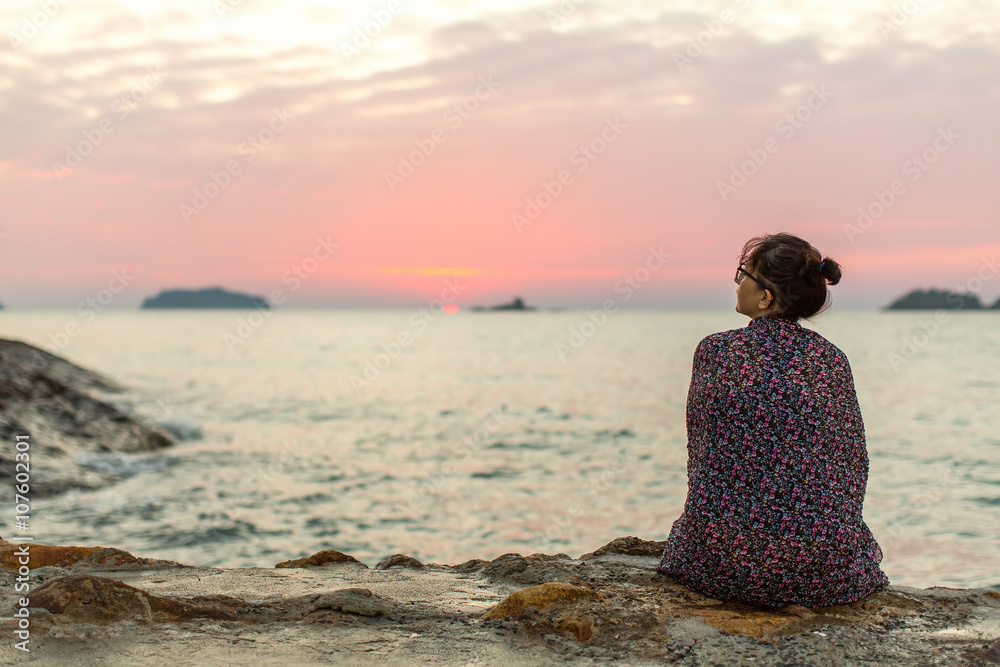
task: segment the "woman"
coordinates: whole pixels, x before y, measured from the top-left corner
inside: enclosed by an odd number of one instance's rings
[[[706,336],[697,346],[687,404],[688,460],[688,492],[683,513],[673,525],[657,571],[671,576],[687,587],[717,599],[767,607],[794,604],[811,607],[852,603],[890,584],[879,565],[883,553],[861,516],[869,466],[862,418],[846,354],[817,333],[797,323],[826,309],[830,300],[826,284],[836,285],[842,276],[840,266],[795,235],[782,233],[753,238],[744,245],[737,271],[737,311],[752,318],[746,327]]]

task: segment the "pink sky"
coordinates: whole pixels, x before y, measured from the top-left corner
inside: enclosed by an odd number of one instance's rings
[[[733,308],[733,271],[743,242],[759,233],[787,231],[801,235],[844,266],[844,280],[833,290],[835,307],[879,307],[913,287],[954,288],[981,272],[985,260],[1000,254],[1000,231],[994,194],[1000,142],[999,10],[962,2],[893,17],[891,8],[850,2],[802,17],[787,3],[584,2],[442,3],[286,3],[278,10],[263,2],[210,0],[167,9],[148,2],[67,3],[38,26],[37,3],[17,0],[0,9],[7,37],[0,47],[3,131],[0,140],[0,302],[9,307],[71,307],[110,284],[115,270],[134,275],[113,305],[131,308],[163,288],[219,286],[262,295],[281,288],[292,305],[414,305],[435,298],[451,275],[467,284],[459,304],[499,303],[515,295],[542,306],[592,306],[613,295],[615,283],[644,264],[652,245],[671,255],[629,305]],[[899,195],[865,230],[848,228],[895,182]],[[296,285],[286,277],[318,248],[319,238],[337,247]],[[526,198],[546,200],[545,182],[556,197],[519,231],[511,217],[526,214]],[[719,184],[755,154],[745,183],[721,193]],[[365,43],[355,38],[373,13],[391,17]],[[195,215],[197,196],[228,167],[217,194]],[[988,305],[1000,296],[1000,277],[990,273],[979,294]],[[386,177],[423,146],[413,171]],[[68,149],[89,153],[68,171]]]

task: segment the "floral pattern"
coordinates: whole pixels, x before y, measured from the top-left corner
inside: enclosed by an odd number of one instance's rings
[[[682,515],[674,522],[657,570],[670,576],[691,589],[717,599],[773,608],[792,604],[814,607],[851,603],[890,585],[879,565],[884,554],[861,516],[869,468],[862,418],[847,355],[816,332],[771,314],[752,319],[746,327],[706,336],[696,348],[687,405],[688,461],[688,492]]]

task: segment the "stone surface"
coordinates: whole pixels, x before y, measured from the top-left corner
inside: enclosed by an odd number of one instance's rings
[[[666,541],[649,541],[636,537],[630,536],[615,539],[593,552],[581,556],[579,560],[589,560],[607,554],[619,554],[654,557],[659,559],[666,547]]]
[[[92,575],[72,575],[58,578],[34,591],[30,598],[32,607],[43,609],[59,616],[60,621],[83,623],[105,624],[129,621],[144,623],[161,622],[173,622],[198,618],[237,620],[236,606],[243,606],[242,601],[233,599],[197,598],[193,600],[179,600],[154,595],[116,580]]]
[[[395,554],[384,559],[377,564],[375,569],[382,570],[394,567],[403,567],[415,569],[422,569],[425,567],[423,563],[412,557],[402,554]]]
[[[383,569],[362,567],[349,555],[327,550],[310,557],[318,566],[230,569],[170,566],[118,550],[69,547],[50,547],[83,558],[41,556],[31,564],[32,658],[43,664],[269,664],[549,664],[566,660],[585,665],[610,663],[697,665],[994,664],[1000,649],[1000,593],[992,590],[892,586],[852,604],[821,608],[787,607],[767,610],[705,597],[656,572],[656,542],[620,537],[586,560],[546,554],[508,554],[453,566],[428,564],[421,568],[407,567],[405,555]],[[13,609],[15,572],[0,568],[0,606]],[[0,643],[0,663],[13,662],[10,647]],[[0,620],[0,632],[10,632],[14,619]],[[543,576],[553,576],[549,581],[524,583]],[[84,574],[89,567],[102,575]]]
[[[165,431],[150,420],[144,420],[124,412],[107,399],[110,395],[123,393],[124,388],[109,379],[21,341],[0,339],[0,440],[6,443],[15,442],[15,436],[29,436],[31,459],[31,497],[35,499],[57,494],[73,488],[91,489],[102,487],[121,478],[109,468],[80,466],[80,456],[93,456],[108,453],[135,453],[155,451],[173,445],[174,441]],[[13,446],[0,447],[0,488],[12,489],[16,450]]]
[[[576,584],[582,583],[576,575],[572,574],[574,569],[568,556],[561,554],[555,555],[533,554],[526,557],[519,554],[511,553],[503,555],[484,565],[481,569],[481,573],[492,580],[502,580],[527,585],[541,584],[550,581],[565,581]]]
[[[986,649],[980,652],[975,653],[963,654],[963,657],[971,661],[980,661],[987,664],[1000,664],[1000,639],[999,639]]]
[[[332,613],[346,614],[374,618],[388,616],[390,612],[390,604],[386,601],[365,588],[347,588],[313,597],[308,600],[309,609],[298,615],[307,622],[329,622]]]
[[[42,567],[56,567],[66,569],[82,569],[90,571],[138,569],[152,569],[158,567],[188,567],[174,561],[137,557],[123,550],[98,546],[94,547],[66,547],[31,543],[27,565],[31,569]],[[21,546],[6,542],[0,536],[0,568],[14,572],[22,565],[21,560],[24,556],[18,556],[17,552]]]
[[[509,619],[527,613],[531,610],[542,612],[549,611],[563,603],[572,602],[586,598],[598,598],[597,593],[590,589],[558,582],[550,582],[543,584],[529,587],[518,591],[510,595],[502,602],[484,615],[484,619],[499,620]]]
[[[285,561],[279,563],[274,566],[277,568],[297,568],[320,567],[331,565],[348,564],[357,564],[367,568],[366,564],[362,563],[352,556],[335,550],[323,550],[308,557]]]

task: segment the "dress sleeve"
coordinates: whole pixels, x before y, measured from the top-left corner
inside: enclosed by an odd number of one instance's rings
[[[851,454],[857,462],[859,474],[866,479],[868,472],[869,461],[867,453],[865,429],[851,366],[845,354],[840,352],[841,363],[840,374],[842,381],[840,396],[843,404],[843,413],[841,421],[847,440],[850,444],[852,450]],[[862,495],[864,490],[862,481]]]
[[[695,351],[692,366],[692,372],[687,401],[687,429],[689,442],[699,442],[699,436],[705,433],[711,416],[709,402],[709,395],[712,383],[712,377],[714,372],[713,347],[710,337],[706,337],[700,342]]]

